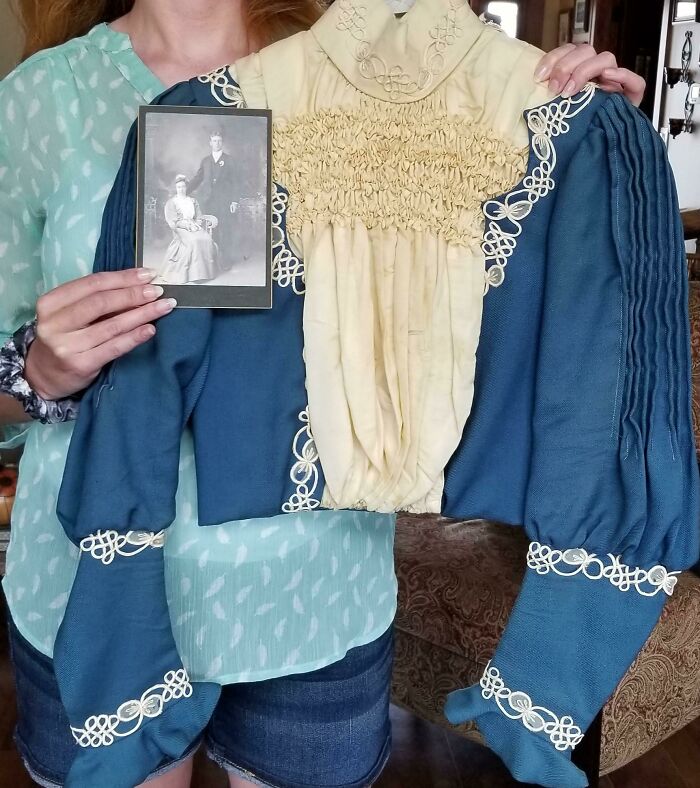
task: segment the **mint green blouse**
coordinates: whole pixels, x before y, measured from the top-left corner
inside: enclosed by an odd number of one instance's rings
[[[349,648],[371,642],[389,627],[396,610],[396,580],[393,567],[394,516],[357,512],[319,511],[198,528],[192,440],[186,432],[182,441],[176,518],[168,533],[165,554],[167,588],[173,628],[183,662],[193,679],[233,683],[313,670],[342,658]],[[38,295],[76,277],[90,273],[104,206],[119,165],[125,138],[140,105],[151,101],[164,87],[132,50],[129,37],[101,24],[85,36],[31,57],[0,84],[0,341],[4,341],[18,326],[33,316]],[[76,570],[79,553],[65,535],[54,511],[72,428],[70,424],[45,426],[34,424],[6,430],[6,445],[25,441],[3,586],[14,622],[26,640],[50,657]]]

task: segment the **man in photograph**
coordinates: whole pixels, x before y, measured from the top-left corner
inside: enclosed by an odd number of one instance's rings
[[[239,206],[235,184],[234,161],[224,149],[222,130],[215,128],[209,135],[210,154],[203,158],[197,172],[190,182],[190,191],[195,192],[203,213],[215,216],[219,223],[213,231],[213,238],[218,247],[220,264],[223,269],[230,268],[234,261],[235,226],[236,222],[235,214]]]

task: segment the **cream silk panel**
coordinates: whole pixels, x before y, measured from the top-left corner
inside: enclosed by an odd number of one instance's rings
[[[305,350],[311,426],[326,477],[325,507],[439,512],[444,469],[459,442],[471,405],[485,281],[482,201],[510,190],[525,173],[528,138],[522,112],[551,98],[532,78],[540,52],[479,21],[461,0],[420,0],[399,20],[383,2],[338,0],[311,32],[296,35],[236,64],[236,76],[249,107],[272,108],[274,121],[274,178],[291,192],[287,228],[306,265]]]

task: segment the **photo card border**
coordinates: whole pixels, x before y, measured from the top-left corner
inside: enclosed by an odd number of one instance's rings
[[[205,284],[163,285],[164,297],[176,298],[178,308],[268,309],[272,307],[272,117],[271,110],[224,107],[213,107],[162,105],[143,105],[139,107],[137,137],[138,143],[136,189],[137,214],[136,219],[136,267],[143,267],[144,247],[143,229],[145,220],[145,208],[143,200],[146,163],[145,136],[147,115],[152,114],[187,114],[217,116],[259,116],[267,119],[267,172],[266,176],[267,190],[266,213],[266,281],[264,286],[209,285]]]

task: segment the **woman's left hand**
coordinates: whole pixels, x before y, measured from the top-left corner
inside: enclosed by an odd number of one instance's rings
[[[635,106],[640,106],[646,87],[646,82],[642,77],[627,69],[619,68],[615,55],[609,52],[598,53],[590,44],[566,44],[551,51],[539,61],[534,77],[540,82],[549,82],[549,88],[555,93],[567,98],[581,90],[588,81],[596,81],[604,91],[623,93]]]

